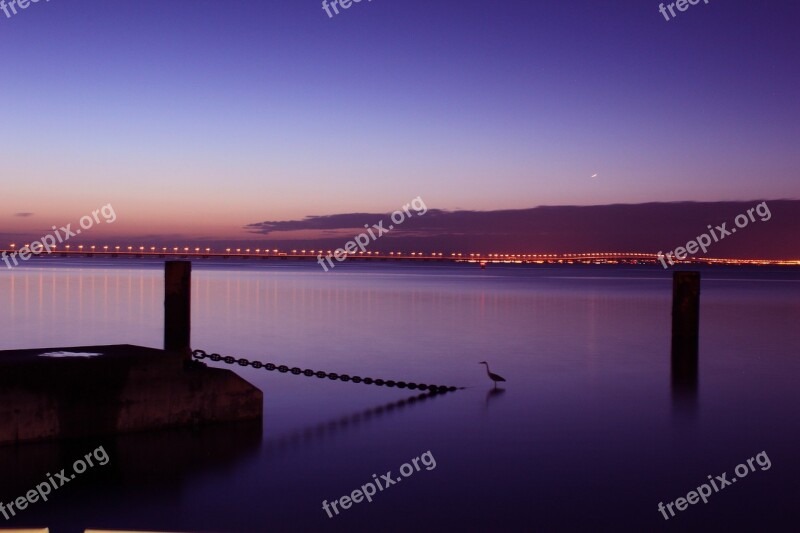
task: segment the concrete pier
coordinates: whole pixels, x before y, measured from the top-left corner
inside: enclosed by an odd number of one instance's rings
[[[181,353],[128,345],[115,345],[7,351],[0,352],[0,443],[80,437],[193,425],[261,419],[263,406],[262,392],[230,370],[210,368],[199,362],[186,363]]]

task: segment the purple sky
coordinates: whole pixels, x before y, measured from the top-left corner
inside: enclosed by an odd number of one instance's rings
[[[357,4],[330,19],[316,0],[214,2],[203,0],[140,1],[58,0],[34,4],[7,19],[0,11],[1,86],[0,133],[3,208],[0,212],[0,235],[27,235],[72,222],[106,204],[113,204],[119,219],[94,231],[102,239],[248,239],[247,224],[343,213],[388,213],[420,195],[431,209],[483,211],[531,208],[537,206],[800,198],[800,42],[795,35],[800,6],[795,2],[754,3],[743,0],[710,0],[666,21],[651,0],[534,2],[379,0]]]

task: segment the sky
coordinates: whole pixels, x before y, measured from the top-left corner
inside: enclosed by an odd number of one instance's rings
[[[351,213],[388,213],[421,196],[430,209],[488,211],[557,206],[800,198],[800,40],[796,38],[797,2],[701,1],[667,22],[653,0],[543,2],[454,0],[366,0],[329,18],[317,0],[188,1],[53,0],[36,3],[8,18],[0,11],[0,162],[0,236],[37,234],[79,219],[106,204],[113,204],[118,219],[92,229],[98,239],[247,239],[256,223]]]

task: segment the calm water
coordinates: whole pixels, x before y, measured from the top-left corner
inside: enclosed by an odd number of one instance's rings
[[[264,426],[143,434],[105,442],[111,461],[55,492],[49,502],[34,504],[7,525],[51,527],[51,531],[80,531],[84,527],[217,532],[296,531],[668,531],[795,531],[798,517],[800,374],[800,271],[716,268],[703,270],[699,385],[696,392],[672,392],[670,377],[671,274],[659,268],[571,267],[442,267],[341,265],[326,274],[315,264],[214,263],[199,261],[193,272],[193,348],[295,366],[390,379],[464,386],[460,392],[412,401],[411,392],[231,367],[265,392]],[[124,343],[161,347],[163,308],[163,264],[96,260],[47,260],[0,275],[2,349]],[[22,494],[52,469],[58,471],[98,445],[90,442],[0,448],[2,502]],[[713,476],[728,471],[764,450],[773,463],[665,522],[656,505],[683,496]],[[396,478],[401,464],[430,450],[437,468],[420,472],[329,519],[321,501],[333,501],[390,470]],[[495,393],[479,361],[484,360],[509,381]]]

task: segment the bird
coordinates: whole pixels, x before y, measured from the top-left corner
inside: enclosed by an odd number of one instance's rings
[[[598,176],[598,174],[596,173],[592,175],[591,178],[594,178]]]
[[[482,364],[486,365],[486,369],[488,377],[494,382],[494,386],[496,387],[498,382],[505,382],[506,380],[502,377],[494,373],[490,372],[488,363],[486,361],[482,361],[477,364]]]

